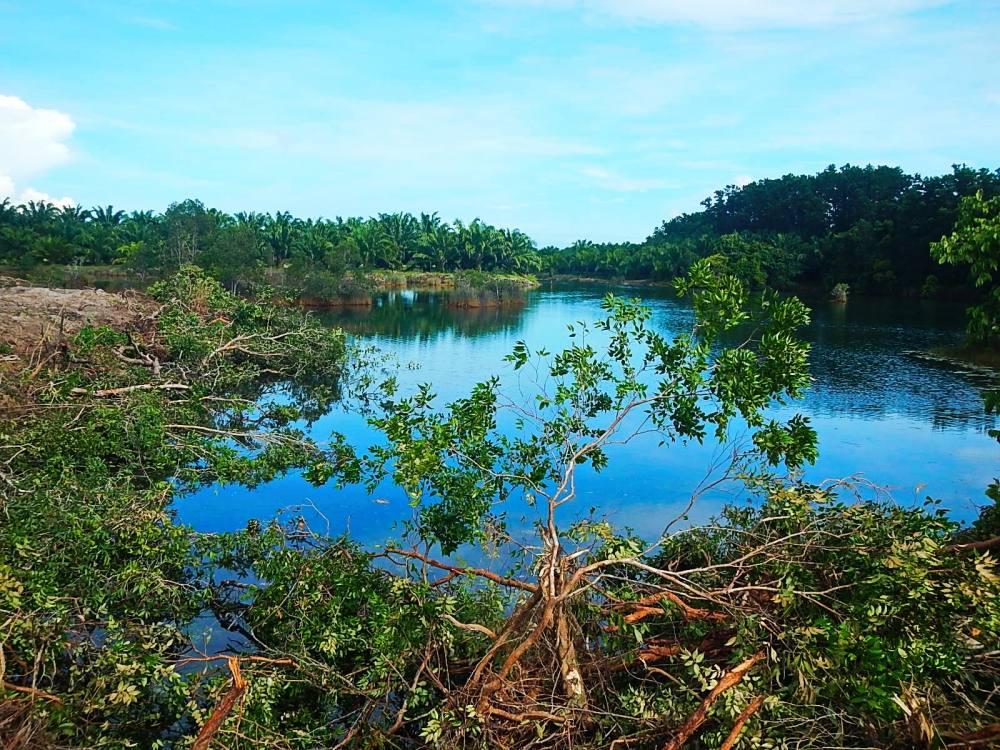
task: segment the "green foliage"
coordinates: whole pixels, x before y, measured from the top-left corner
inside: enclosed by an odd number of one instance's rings
[[[730,621],[729,642],[736,648],[763,648],[769,657],[752,690],[772,697],[756,732],[759,741],[781,742],[792,738],[781,728],[784,722],[807,721],[811,729],[799,740],[818,747],[834,740],[847,747],[867,746],[870,727],[884,743],[893,743],[893,723],[906,722],[909,711],[942,717],[965,711],[964,696],[985,696],[996,679],[995,669],[976,655],[1000,642],[1000,577],[990,555],[970,559],[947,548],[958,528],[933,504],[909,510],[872,500],[845,504],[836,493],[854,491],[850,486],[783,485],[766,480],[761,487],[763,502],[746,508],[730,507],[716,523],[676,534],[664,543],[653,567],[675,571],[694,590],[722,592],[739,570],[740,586],[751,598]],[[680,640],[704,638],[702,624],[688,622]],[[643,626],[646,633],[656,633],[658,626],[652,617]],[[684,701],[684,688],[670,691],[676,701]],[[683,657],[674,674],[683,679]],[[907,704],[914,696],[923,696],[924,703]]]
[[[929,245],[954,229],[961,199],[982,191],[986,201],[1000,194],[1000,171],[955,165],[950,174],[934,177],[907,174],[895,167],[828,167],[816,175],[789,175],[721,189],[703,202],[703,210],[666,221],[643,242],[595,244],[584,239],[566,248],[539,248],[525,233],[496,227],[480,220],[444,222],[435,214],[383,213],[370,218],[302,219],[285,212],[227,214],[191,199],[176,203],[161,214],[137,211],[127,214],[109,207],[58,209],[44,202],[15,206],[6,203],[0,213],[0,261],[28,272],[47,264],[122,264],[142,277],[168,274],[186,263],[197,263],[230,288],[249,289],[265,280],[286,282],[312,297],[347,298],[362,296],[354,285],[376,270],[471,271],[524,274],[542,271],[608,279],[671,279],[686,272],[696,260],[713,255],[725,255],[732,271],[752,287],[829,289],[840,280],[863,292],[920,291],[929,275],[937,275],[940,290],[967,295],[971,292],[959,270],[941,271],[927,253]]]
[[[720,253],[728,258],[732,271],[753,286],[765,285],[783,289],[806,287],[825,290],[842,281],[863,292],[919,291],[928,275],[938,273],[940,286],[968,295],[972,294],[960,272],[941,272],[927,252],[930,244],[951,231],[960,215],[959,201],[981,189],[987,199],[1000,193],[1000,171],[955,166],[950,174],[934,177],[906,174],[896,167],[846,165],[840,168],[832,166],[815,175],[792,175],[755,181],[745,186],[727,186],[702,202],[703,210],[663,222],[644,243],[596,244],[582,240],[567,248],[544,248],[542,254],[544,268],[550,272],[608,279],[669,279],[686,272],[697,259]]]
[[[720,272],[724,259],[714,256],[694,264],[690,276],[676,285],[679,295],[691,295],[698,323],[693,333],[669,340],[648,326],[650,310],[609,294],[602,306],[606,315],[591,332],[582,324],[570,328],[570,337],[580,341],[559,353],[538,352],[536,360],[522,341],[507,359],[518,370],[532,362],[533,370],[546,373],[549,386],[539,391],[532,409],[521,414],[513,436],[498,429],[499,381],[494,378],[477,385],[468,398],[453,402],[445,413],[436,411],[429,385],[414,395],[386,405],[386,414],[373,421],[390,442],[374,451],[369,462],[372,487],[389,473],[420,509],[416,529],[424,540],[440,545],[446,555],[467,542],[483,541],[484,520],[494,505],[515,494],[531,496],[569,491],[567,467],[587,464],[599,472],[609,460],[604,443],[613,433],[626,440],[637,420],[643,420],[666,441],[704,439],[710,429],[716,438],[724,441],[734,418],[755,429],[754,440],[772,462],[796,466],[815,457],[815,434],[801,416],[784,426],[763,420],[762,412],[772,401],[796,397],[808,383],[807,345],[794,339],[794,332],[808,321],[807,309],[795,298],[782,298],[771,292],[752,295],[740,279]],[[720,337],[743,326],[755,330],[741,346],[719,349]],[[589,341],[592,332],[604,338],[600,349]]]
[[[705,719],[691,743],[719,747],[743,712],[756,704],[739,744],[746,747],[931,747],[999,720],[1000,578],[990,552],[954,544],[989,533],[996,514],[985,513],[979,528],[961,530],[932,504],[908,510],[861,496],[859,487],[778,479],[778,463],[794,468],[815,458],[816,436],[804,418],[777,424],[763,415],[770,403],[796,397],[808,383],[807,348],[794,334],[809,318],[800,301],[757,290],[726,272],[730,261],[716,255],[696,262],[676,291],[692,299],[697,321],[691,332],[669,339],[649,327],[650,310],[609,294],[598,323],[570,327],[568,347],[554,354],[517,343],[507,361],[536,391],[532,403],[509,406],[495,377],[438,411],[429,385],[398,398],[392,380],[362,401],[385,440],[361,455],[335,435],[331,447],[319,447],[299,429],[338,398],[345,355],[343,336],[284,306],[240,300],[194,266],[153,288],[161,309],[133,329],[84,328],[45,369],[17,374],[21,402],[0,418],[0,742],[28,737],[41,746],[182,748],[219,719],[212,746],[237,748],[396,747],[606,747],[616,739],[637,747],[661,747],[701,706]],[[732,469],[753,495],[708,524],[645,540],[592,517],[559,528],[579,470],[600,471],[614,456],[613,444],[656,431],[664,443],[727,436],[735,425],[748,427],[753,439]],[[313,532],[301,515],[285,523],[251,521],[243,532],[202,535],[177,523],[171,509],[176,493],[213,481],[254,485],[295,469],[315,483],[397,481],[417,507],[410,543],[370,549]],[[516,494],[540,510],[536,536],[516,537],[505,530],[501,504]],[[200,657],[197,630],[210,617],[240,639]],[[467,567],[458,557],[470,541],[488,568]],[[585,695],[566,693],[570,679],[585,685]],[[453,555],[444,562],[431,557],[435,547]]]
[[[933,244],[931,248],[932,255],[942,264],[967,265],[974,285],[985,290],[985,297],[981,303],[968,309],[968,335],[975,343],[994,344],[1000,340],[1000,279],[995,278],[1000,267],[1000,196],[987,199],[981,190],[974,195],[963,199],[954,233]]]

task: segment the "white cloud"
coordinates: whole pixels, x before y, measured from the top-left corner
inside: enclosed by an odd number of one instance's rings
[[[735,176],[730,183],[738,187],[743,187],[755,181],[752,176],[743,174]]]
[[[168,20],[157,17],[152,17],[141,16],[131,18],[130,21],[133,24],[144,27],[162,31],[177,31],[179,26]]]
[[[31,202],[43,202],[52,204],[58,207],[66,207],[76,205],[76,201],[72,198],[68,196],[58,197],[53,197],[48,194],[29,187],[22,191],[13,202],[21,204],[25,204]]]
[[[67,163],[72,157],[66,142],[73,133],[76,125],[69,116],[59,111],[32,107],[16,96],[0,95],[0,197],[7,197],[18,203],[43,200],[60,205],[72,204],[73,200],[67,197],[55,198],[30,186],[17,189],[24,181],[32,179],[55,167]]]
[[[352,184],[367,182],[385,186],[388,180],[397,186],[461,185],[490,185],[498,174],[528,168],[540,161],[599,156],[603,151],[581,139],[565,138],[542,132],[519,110],[492,103],[406,102],[353,99],[335,99],[328,102],[331,115],[327,120],[294,122],[282,127],[242,127],[234,129],[214,129],[203,134],[206,143],[228,149],[253,151],[279,158],[303,160],[314,166],[321,163],[350,171]]]
[[[595,166],[588,166],[580,170],[583,175],[591,178],[603,188],[619,192],[643,192],[651,190],[672,188],[676,186],[666,180],[655,178],[630,178],[611,170]]]
[[[562,9],[581,9],[593,16],[609,17],[631,23],[668,24],[687,24],[722,29],[767,28],[804,28],[869,22],[901,15],[946,4],[952,0],[710,0],[699,2],[691,0],[486,0],[495,4]]]

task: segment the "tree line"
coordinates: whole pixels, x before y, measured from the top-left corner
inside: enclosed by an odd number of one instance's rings
[[[717,254],[727,257],[731,272],[753,285],[783,289],[828,288],[841,282],[868,293],[920,292],[933,297],[946,287],[968,294],[973,288],[963,268],[944,268],[929,254],[929,246],[951,232],[959,216],[960,201],[981,191],[987,200],[1000,194],[1000,171],[955,165],[949,174],[929,178],[888,166],[832,166],[814,175],[791,175],[725,187],[703,201],[701,210],[664,221],[643,243],[593,243],[582,239],[565,248],[539,247],[524,231],[496,227],[481,220],[445,222],[435,213],[382,213],[370,218],[302,219],[285,212],[228,214],[191,199],[170,205],[165,212],[115,210],[112,206],[84,209],[33,202],[23,205],[0,202],[0,264],[26,268],[48,264],[123,264],[142,273],[165,273],[194,262],[227,283],[249,280],[268,268],[289,268],[300,277],[321,274],[331,277],[374,270],[477,271],[560,274],[603,278],[668,280],[684,273],[699,259]]]
[[[958,218],[961,200],[982,191],[987,199],[1000,194],[1000,169],[974,169],[956,164],[948,175],[933,177],[908,174],[896,166],[831,166],[815,175],[792,175],[755,181],[743,186],[730,185],[702,201],[703,209],[665,221],[642,243],[595,244],[582,239],[566,249],[543,249],[544,266],[555,273],[626,279],[670,279],[685,272],[697,258],[720,254],[728,258],[734,273],[753,284],[782,288],[811,287],[829,288],[840,282],[866,292],[889,293],[907,290],[934,296],[943,286],[966,287],[969,281],[964,269],[942,268],[929,253],[929,245],[951,232]]]
[[[301,219],[283,211],[272,214],[252,212],[229,214],[190,199],[170,205],[162,214],[146,211],[123,212],[111,206],[86,209],[35,202],[14,206],[8,201],[0,202],[0,263],[25,268],[48,264],[92,265],[121,263],[141,272],[169,272],[187,263],[196,263],[226,282],[247,280],[267,267],[292,267],[341,274],[350,270],[406,269],[448,271],[467,270],[533,272],[541,266],[534,242],[520,230],[498,228],[479,220],[445,222],[436,214],[382,213],[372,218]]]

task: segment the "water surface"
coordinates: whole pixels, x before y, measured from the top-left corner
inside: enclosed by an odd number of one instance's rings
[[[771,411],[784,418],[797,411],[809,416],[820,437],[820,458],[805,474],[815,481],[856,475],[888,489],[900,504],[920,503],[928,495],[941,500],[959,519],[970,520],[984,502],[983,489],[1000,471],[1000,446],[985,434],[997,421],[984,414],[980,392],[987,379],[917,359],[904,352],[959,344],[964,320],[962,306],[931,301],[853,299],[845,305],[812,299],[813,321],[803,334],[812,344],[811,369],[814,383],[802,400]],[[443,406],[492,373],[501,374],[508,396],[530,398],[531,387],[502,360],[518,340],[556,351],[568,344],[567,324],[600,319],[605,288],[573,285],[532,292],[523,308],[459,310],[446,306],[441,295],[407,290],[382,294],[372,308],[350,308],[322,316],[328,324],[342,327],[354,337],[391,354],[399,364],[401,392],[410,392],[420,383],[431,383]],[[336,533],[347,531],[365,543],[385,540],[412,511],[399,489],[386,485],[372,498],[360,488],[314,488],[297,476],[289,476],[252,491],[237,487],[213,487],[178,501],[180,519],[208,532],[240,528],[251,518],[270,518],[280,509],[307,503],[306,514],[312,527]],[[658,440],[650,437],[612,450],[610,466],[598,476],[586,471],[580,476],[576,513],[593,509],[650,537],[686,506],[691,493],[724,454],[712,443],[658,447]],[[616,293],[640,297],[653,311],[652,325],[668,333],[691,328],[691,308],[662,289],[617,289]],[[310,428],[319,441],[336,429],[358,446],[367,446],[379,438],[359,416],[337,408]],[[691,519],[702,520],[739,493],[727,486],[699,500]],[[506,509],[512,528],[532,523],[533,511],[515,504]]]

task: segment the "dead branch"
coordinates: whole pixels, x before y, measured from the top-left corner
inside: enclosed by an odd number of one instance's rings
[[[460,629],[482,634],[495,641],[497,638],[497,634],[489,628],[483,625],[476,623],[463,623],[453,616],[446,613],[441,615],[443,619]]]
[[[624,617],[624,623],[631,624],[641,621],[647,617],[664,614],[662,608],[650,606],[650,605],[666,599],[680,608],[685,619],[694,620],[705,620],[713,622],[721,622],[730,618],[726,613],[693,607],[672,592],[665,591],[631,602],[624,602],[614,605],[613,610],[634,609],[632,612]],[[606,632],[617,632],[617,626],[610,625],[605,627]]]
[[[73,388],[70,392],[71,395],[85,396],[87,395],[100,398],[107,397],[111,397],[138,391],[158,390],[171,391],[190,391],[190,386],[179,383],[169,383],[161,384],[145,383],[143,384],[107,389],[101,389],[93,391],[83,388]]]
[[[507,711],[491,705],[487,710],[488,715],[496,716],[519,723],[530,721],[550,721],[558,723],[564,723],[566,718],[546,711],[536,710],[526,710],[516,714]]]
[[[700,727],[706,719],[709,710],[722,694],[740,682],[755,664],[764,658],[764,652],[758,652],[727,672],[721,677],[716,685],[702,701],[698,707],[679,728],[673,738],[664,746],[662,750],[679,750],[686,742]]]
[[[225,660],[229,661],[235,658],[239,661],[262,663],[276,665],[296,665],[295,661],[289,658],[280,658],[276,659],[254,655],[244,655],[237,657],[220,653],[219,655],[198,657],[187,657],[174,662],[175,666],[181,666],[192,663],[206,663],[216,661]]]
[[[948,545],[942,548],[943,552],[980,551],[991,549],[1000,546],[1000,535],[989,539],[973,542]]]
[[[20,686],[4,681],[2,685],[4,689],[26,694],[36,698],[44,700],[60,705],[64,702],[57,696],[51,694],[35,688]]]
[[[532,593],[537,590],[537,586],[521,581],[505,577],[484,569],[454,566],[432,559],[415,550],[403,550],[394,548],[385,550],[386,555],[398,555],[419,560],[433,567],[461,575],[478,576],[504,586],[521,589]]]
[[[1000,739],[1000,722],[984,726],[979,730],[974,732],[958,735],[946,735],[949,740],[946,747],[953,748],[972,748],[982,746],[990,746],[995,742]]]
[[[212,713],[199,732],[191,750],[208,750],[216,734],[234,707],[246,690],[246,683],[241,674],[238,659],[234,657],[227,657],[229,667],[233,681],[232,685]]]
[[[766,699],[766,695],[759,695],[752,699],[748,705],[739,715],[736,720],[732,729],[726,739],[720,747],[720,750],[732,750],[738,740],[746,722],[760,709]]]

